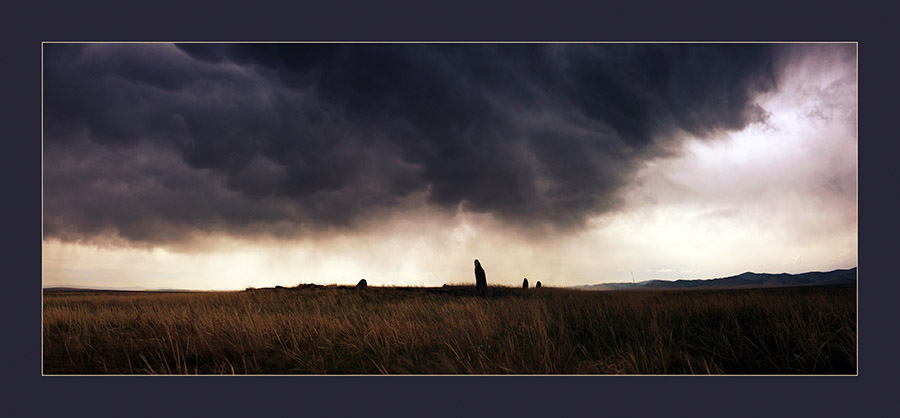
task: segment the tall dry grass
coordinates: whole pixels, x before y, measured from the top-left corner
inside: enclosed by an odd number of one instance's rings
[[[337,287],[196,293],[46,293],[43,301],[43,365],[45,374],[399,374],[593,374],[856,374],[856,286],[830,286],[826,287],[746,290],[638,291],[596,292],[546,288],[535,290],[493,288],[489,298],[475,298],[473,289],[370,288],[364,291]]]

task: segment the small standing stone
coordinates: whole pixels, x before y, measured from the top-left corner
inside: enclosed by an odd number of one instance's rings
[[[527,278],[524,278],[522,288],[524,289],[528,289],[528,282]]]
[[[367,282],[365,279],[361,279],[356,286],[357,289],[366,289],[367,287]]]
[[[479,296],[486,296],[487,290],[486,276],[485,272],[480,263],[476,258],[474,262],[475,266],[476,292]]]
[[[537,288],[541,288],[541,286],[542,286],[540,281],[537,281],[535,285],[536,290]]]

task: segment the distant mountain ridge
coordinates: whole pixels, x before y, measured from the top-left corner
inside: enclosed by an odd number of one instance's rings
[[[798,274],[791,274],[785,273],[775,274],[746,272],[739,275],[721,278],[686,280],[682,279],[673,281],[661,280],[652,280],[633,283],[622,282],[575,286],[575,288],[587,290],[659,289],[689,289],[700,288],[707,289],[730,288],[751,288],[847,284],[857,283],[857,267],[849,269],[842,269],[825,272],[810,272]]]

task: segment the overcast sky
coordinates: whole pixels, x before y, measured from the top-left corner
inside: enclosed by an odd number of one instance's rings
[[[857,46],[853,44],[43,44],[43,284],[104,287],[222,289],[315,283],[354,284],[363,277],[372,285],[437,285],[473,282],[473,259],[481,260],[489,283],[516,285],[525,277],[549,287],[636,280],[722,277],[746,271],[799,273],[857,266]]]

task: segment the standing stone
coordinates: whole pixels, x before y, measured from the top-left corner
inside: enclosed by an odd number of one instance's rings
[[[535,288],[541,288],[541,282],[539,281],[537,281],[535,285]]]
[[[522,288],[524,289],[528,289],[528,282],[527,278],[524,278]]]
[[[365,279],[361,279],[356,286],[357,289],[366,289],[367,287],[367,282]]]
[[[474,262],[475,266],[476,292],[479,296],[486,296],[487,291],[487,287],[486,278],[485,272],[480,263],[476,258]]]

